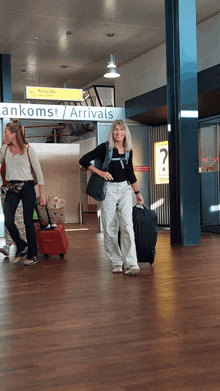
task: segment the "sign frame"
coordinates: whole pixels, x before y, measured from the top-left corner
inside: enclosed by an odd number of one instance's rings
[[[156,142],[154,144],[154,175],[155,185],[165,184],[169,184],[169,157],[168,144],[168,140],[164,141]]]
[[[125,108],[86,106],[64,105],[37,104],[17,103],[6,103],[0,102],[0,118],[16,118],[29,120],[33,120],[76,121],[78,122],[82,121],[107,122],[112,121],[119,119],[125,119]]]

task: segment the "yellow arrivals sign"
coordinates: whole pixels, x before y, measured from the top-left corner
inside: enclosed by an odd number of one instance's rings
[[[168,184],[169,182],[169,168],[168,147],[168,141],[161,141],[163,142],[158,142],[154,143],[154,168],[155,180],[155,184]]]
[[[49,100],[70,101],[83,101],[83,90],[81,89],[58,88],[38,87],[34,87],[26,86],[25,91],[25,99],[32,99]]]

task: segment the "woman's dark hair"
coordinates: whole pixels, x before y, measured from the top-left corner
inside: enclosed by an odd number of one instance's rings
[[[13,122],[9,122],[6,126],[11,133],[16,133],[16,137],[18,145],[21,150],[21,153],[19,154],[23,154],[25,149],[25,146],[28,144],[26,140],[25,139],[24,132],[25,134],[24,126],[21,125],[19,120],[17,119],[13,119]]]

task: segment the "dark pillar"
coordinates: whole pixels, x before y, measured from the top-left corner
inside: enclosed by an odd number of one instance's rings
[[[11,60],[10,62],[11,57],[10,55],[4,54],[0,54],[0,64],[1,82],[1,86],[0,84],[1,90],[1,102],[5,102],[10,103],[12,102],[12,98],[11,79]]]
[[[0,84],[1,98],[1,102],[10,103],[12,102],[12,98],[11,77],[11,56],[7,54],[0,54]],[[0,122],[0,146],[2,142],[2,135],[4,131],[5,126],[9,121],[10,123],[10,118],[3,118]]]
[[[198,142],[198,103],[197,80],[197,48],[196,25],[196,0],[165,0],[166,30],[167,83],[167,99],[168,115],[167,119],[168,129],[169,151],[170,191],[170,212],[171,244],[180,244],[186,246],[193,245],[197,245],[201,243],[200,223],[200,198],[199,175]]]
[[[11,78],[11,64],[10,57],[12,56],[5,54],[0,54],[0,91],[1,97],[0,101],[8,103],[12,102]],[[10,118],[0,118],[0,148],[2,144],[2,138],[5,127],[8,122],[10,122]],[[3,236],[5,231],[4,224],[2,220],[0,223],[0,235]],[[0,212],[2,215],[2,207],[0,202]]]

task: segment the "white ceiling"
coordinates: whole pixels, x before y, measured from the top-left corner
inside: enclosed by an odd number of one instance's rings
[[[164,0],[29,0],[2,0],[0,11],[0,53],[11,54],[13,101],[19,101],[24,99],[24,88],[28,85],[55,87],[63,87],[64,83],[73,88],[82,88],[101,76],[105,73],[109,54],[115,54],[118,67],[128,62],[150,50],[154,47],[165,41],[165,23]],[[197,0],[197,23],[220,11],[220,0]],[[108,37],[107,33],[114,33],[114,37]],[[68,67],[63,70],[62,65],[66,65]],[[67,37],[67,32],[73,34]]]

